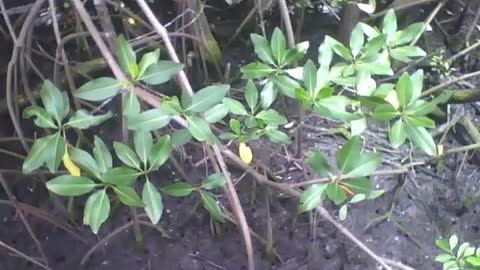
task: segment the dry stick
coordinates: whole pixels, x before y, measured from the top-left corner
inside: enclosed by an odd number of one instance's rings
[[[414,46],[422,35],[426,29],[430,24],[437,14],[441,9],[449,0],[441,0],[434,9],[429,16],[425,21],[423,25],[422,29],[412,41],[410,44],[410,46]]]
[[[52,270],[51,268],[43,264],[30,256],[29,256],[22,252],[6,244],[0,240],[0,246],[5,248],[11,252],[14,253],[20,257],[21,257],[34,264],[44,269],[48,270]]]
[[[251,239],[248,228],[249,228],[248,224],[235,188],[232,182],[224,160],[219,148],[217,145],[213,145],[212,148],[222,171],[226,179],[227,190],[228,190],[227,194],[234,213],[238,221],[245,244],[249,268],[247,269],[253,270],[254,268],[253,248]],[[162,38],[167,49],[167,51],[171,59],[175,62],[180,62],[166,30],[156,17],[148,5],[144,0],[137,0],[138,5],[141,7],[146,16],[157,32]],[[180,84],[184,90],[190,95],[193,95],[193,90],[187,77],[182,69],[177,76]],[[211,163],[214,163],[213,159]]]
[[[225,149],[222,153],[226,156],[239,167],[248,172],[256,179],[258,183],[268,185],[273,187],[293,196],[298,197],[300,196],[300,192],[292,188],[287,185],[271,181],[264,176],[254,170],[248,165],[244,163],[241,159],[229,150]],[[385,269],[392,270],[392,268],[386,264],[389,263],[393,265],[390,260],[386,261],[381,257],[377,255],[369,248],[365,245],[354,235],[346,228],[340,223],[335,220],[328,212],[324,207],[317,207],[317,212],[324,218],[331,223],[343,234],[363,250],[385,268]],[[395,265],[398,267],[404,269],[411,269],[406,266],[402,268],[399,263]]]
[[[414,6],[431,2],[435,1],[437,0],[419,0],[417,1],[405,1],[405,3],[403,4],[399,4],[398,6],[394,7],[393,8],[394,11],[398,11],[409,8]],[[373,14],[369,17],[368,16],[367,20],[371,20],[382,16],[386,14],[390,9],[389,9],[384,10],[384,11]]]
[[[20,48],[24,42],[26,38],[29,29],[33,21],[34,17],[37,13],[45,1],[46,0],[37,0],[32,7],[25,20],[12,53],[11,59],[8,65],[7,70],[6,95],[7,105],[11,120],[14,126],[16,132],[18,136],[21,140],[22,145],[26,152],[29,152],[29,147],[24,138],[25,137],[19,121],[17,118],[13,104],[12,92],[13,76],[15,66],[17,63]]]
[[[72,98],[73,97],[75,109],[78,110],[81,108],[79,100],[75,97],[74,92],[76,88],[72,74],[67,56],[63,46],[60,49],[62,61],[64,67],[65,73],[71,94]],[[56,11],[56,7],[55,0],[49,0],[49,3],[52,20],[52,25],[57,45],[57,50],[61,43],[61,36],[58,23],[57,17],[55,13]],[[57,77],[54,77],[54,82],[58,87],[59,81]],[[59,73],[54,73],[55,76]]]
[[[421,96],[421,97],[425,97],[430,95],[451,85],[460,81],[462,81],[473,77],[480,76],[480,70],[471,73],[465,74],[459,77],[457,77],[449,81],[443,83],[434,87],[430,88],[422,93]]]
[[[287,34],[287,39],[289,48],[291,49],[295,47],[295,43],[294,34],[286,0],[279,0],[280,11],[281,13],[282,19],[284,23]],[[296,137],[297,143],[297,148],[296,157],[299,158],[302,153],[302,147],[303,127],[302,129],[303,121],[303,114],[304,114],[301,102],[297,102],[297,107],[298,107],[297,111],[298,117],[298,124]]]
[[[98,47],[102,55],[105,59],[112,72],[118,81],[128,82],[128,78],[124,75],[120,67],[114,58],[112,54],[105,43],[86,10],[80,0],[72,0],[72,4],[73,3],[78,13],[91,35],[94,41]],[[158,106],[158,98],[150,93],[138,88],[133,89],[137,95],[146,102],[150,105],[154,106]]]
[[[48,260],[41,245],[39,240],[38,239],[35,235],[23,212],[16,199],[16,198],[9,187],[5,179],[1,173],[0,176],[0,183],[2,186],[8,198],[12,203],[15,208],[27,231],[31,237],[35,244],[42,258],[47,265],[48,265]]]
[[[290,18],[288,8],[286,1],[287,0],[279,0],[279,5],[282,18],[282,19],[284,23],[285,29],[287,33],[287,38],[288,46],[291,48],[295,47],[294,33],[292,28],[292,24]]]
[[[446,60],[446,63],[450,63],[459,58],[474,50],[479,47],[480,47],[480,40],[475,43],[469,46],[463,50],[457,53]],[[480,7],[479,10],[480,12]]]
[[[72,0],[78,13],[100,50],[111,69],[115,77],[121,81],[127,81],[127,79],[123,73],[105,44],[87,12],[80,1],[81,0]],[[144,1],[139,1],[141,7],[147,15],[152,20],[151,22],[164,40],[167,50],[171,54],[172,61],[179,62],[178,56],[177,56],[169,38],[166,30],[158,21],[148,6]],[[246,227],[247,236],[244,234],[245,243],[247,248],[247,253],[249,256],[249,265],[253,265],[253,250],[250,236],[248,233],[248,226],[237,196],[236,204],[232,203],[241,227]],[[147,103],[153,106],[158,106],[158,98],[155,96],[141,89],[135,88],[136,94]],[[184,72],[182,70],[179,74],[179,80],[186,91],[191,95],[193,95],[193,91]],[[184,126],[186,126],[185,119],[176,116],[175,120]],[[229,190],[235,192],[232,184],[231,183]],[[216,158],[223,159],[221,155]],[[240,212],[238,209],[240,206]]]
[[[0,0],[0,9],[1,9],[4,20],[10,33],[10,35],[16,46],[17,44],[17,38],[14,29],[12,25],[5,6],[4,0]]]

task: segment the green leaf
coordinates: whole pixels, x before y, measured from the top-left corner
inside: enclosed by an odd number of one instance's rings
[[[136,207],[140,207],[144,206],[142,200],[135,191],[132,187],[118,185],[120,186],[114,186],[112,187],[119,199],[122,203],[128,206]]]
[[[97,161],[87,152],[83,150],[76,148],[73,147],[68,149],[69,153],[69,155],[74,164],[81,168],[81,170],[86,172],[87,174],[98,177],[100,174],[100,169],[98,164],[97,166]]]
[[[331,43],[328,41],[333,38],[329,37],[331,36],[325,36],[325,38],[321,45],[319,46],[318,51],[318,62],[321,68],[329,68],[332,61],[333,56],[333,52]]]
[[[113,164],[112,157],[110,152],[105,144],[101,138],[95,135],[94,140],[94,145],[93,152],[95,159],[98,168],[101,173],[105,173],[108,169],[112,168]]]
[[[395,13],[393,9],[390,9],[385,16],[383,22],[382,33],[386,35],[387,37],[387,41],[390,41],[393,37],[397,30],[397,21]]]
[[[127,117],[139,114],[141,110],[139,101],[136,95],[133,91],[129,91],[129,92],[126,97],[123,101],[122,108],[123,115],[127,116]]]
[[[63,176],[58,176],[52,179],[46,183],[47,189],[56,194],[63,196],[79,196],[90,192],[96,185],[93,181],[88,178],[84,177],[75,176],[67,175],[61,175]]]
[[[426,52],[421,49],[421,48],[414,46],[406,46],[402,47],[398,47],[390,50],[390,56],[395,59],[403,62],[408,63],[411,61],[410,58],[415,57],[421,57],[426,56]]]
[[[346,203],[344,206],[343,204],[339,210],[339,218],[342,222],[343,221],[346,219],[348,212],[348,206]]]
[[[371,187],[371,180],[368,178],[357,178],[359,179],[354,179],[341,183],[344,185],[350,190],[356,194],[363,194],[368,195],[372,192]]]
[[[65,99],[63,95],[57,87],[49,80],[45,80],[40,90],[40,96],[44,107],[50,116],[56,120],[59,125],[63,119],[68,113],[67,107],[68,99]]]
[[[405,141],[407,136],[405,128],[405,124],[402,119],[398,119],[389,130],[389,140],[392,147],[396,149],[403,145]]]
[[[219,173],[209,175],[206,179],[203,180],[201,184],[201,188],[209,190],[221,187],[225,185],[226,181],[226,180],[223,174]]]
[[[324,184],[313,184],[301,193],[300,198],[299,213],[301,213],[309,211],[318,207],[322,202],[324,196],[324,192],[328,185]]]
[[[459,246],[459,247],[457,251],[457,258],[459,258],[463,257],[465,252],[470,246],[471,245],[467,242],[463,243]]]
[[[365,117],[356,120],[350,121],[351,136],[355,136],[360,135],[367,129],[367,121]]]
[[[409,25],[406,29],[396,32],[391,41],[390,44],[392,47],[403,45],[412,42],[416,36],[417,36],[422,32],[424,25],[423,21]]]
[[[241,125],[239,121],[237,119],[231,118],[229,122],[229,126],[232,131],[237,134],[240,134],[241,129]]]
[[[406,127],[407,134],[410,139],[418,147],[424,152],[430,156],[435,156],[437,152],[437,148],[432,136],[428,132],[424,127],[418,127],[412,126],[407,124]]]
[[[373,118],[378,121],[386,121],[391,120],[398,116],[400,114],[392,105],[388,104],[383,104],[377,106],[372,115]]]
[[[75,96],[78,98],[90,101],[102,101],[113,97],[118,94],[122,86],[122,82],[119,81],[113,78],[107,77],[100,77],[100,78],[92,80],[88,82],[83,85],[75,92]]]
[[[136,56],[135,53],[130,45],[123,35],[120,35],[116,42],[116,47],[115,54],[119,64],[123,71],[124,72],[129,74],[132,79],[137,78],[139,72],[136,60]]]
[[[160,129],[164,127],[169,123],[171,119],[171,115],[168,114],[162,110],[158,108],[152,109],[141,113],[136,115],[127,115],[127,125],[129,130],[139,130],[150,131]]]
[[[214,123],[218,122],[224,118],[228,113],[229,111],[226,105],[221,103],[222,104],[218,104],[213,107],[205,112],[204,115],[205,120],[210,123]]]
[[[349,200],[350,205],[351,204],[353,204],[358,203],[363,201],[368,197],[364,194],[360,193],[355,195]]]
[[[155,51],[149,52],[144,54],[139,64],[139,70],[138,77],[141,78],[142,76],[149,67],[154,64],[158,62],[159,60],[160,53],[160,49],[156,49]]]
[[[330,171],[330,167],[326,159],[323,155],[322,153],[317,150],[313,150],[309,152],[308,157],[306,160],[306,164],[314,170],[319,175],[324,177],[328,176]]]
[[[42,128],[51,128],[56,130],[57,126],[51,117],[45,109],[38,106],[30,106],[26,108],[25,108],[22,115],[25,119],[33,117],[35,118],[34,121],[35,125]]]
[[[55,173],[57,169],[61,162],[65,152],[65,140],[60,131],[52,135],[48,136],[48,138],[46,146],[44,150],[48,153],[48,157],[45,162],[46,162],[47,167],[51,173]]]
[[[386,42],[386,37],[383,35],[379,35],[367,42],[364,47],[363,54],[361,55],[361,59],[365,59],[377,56],[380,52],[385,46]]]
[[[258,103],[259,96],[258,91],[258,90],[255,84],[252,80],[248,80],[245,89],[245,99],[251,111],[252,112],[253,112]]]
[[[256,79],[265,77],[270,75],[277,71],[277,70],[265,64],[261,63],[254,62],[244,66],[241,68],[242,76],[243,79]]]
[[[151,182],[147,180],[144,185],[142,193],[142,199],[145,206],[145,210],[152,224],[157,224],[162,216],[163,210],[163,204],[161,195],[154,185]]]
[[[451,251],[453,251],[457,245],[459,241],[458,242],[458,238],[456,234],[454,234],[450,236],[449,241],[449,246]]]
[[[409,105],[413,104],[418,100],[421,95],[422,89],[423,89],[424,73],[422,69],[419,69],[410,76],[412,87],[412,91],[411,100],[409,104]]]
[[[363,153],[357,161],[355,161],[354,168],[346,173],[343,177],[350,178],[355,178],[368,176],[376,170],[381,163],[383,159],[383,155],[380,153]]]
[[[296,63],[301,60],[305,55],[306,51],[307,51],[309,46],[309,42],[305,41],[298,44],[297,44],[295,48],[292,48],[288,50],[283,62],[282,67],[290,65],[298,64]]]
[[[134,142],[135,150],[137,154],[141,161],[145,164],[148,162],[151,149],[152,149],[153,143],[153,139],[150,131],[144,131],[140,130],[135,132],[134,137]]]
[[[423,116],[406,116],[405,119],[407,124],[412,125],[410,126],[420,127],[431,128],[435,128],[435,122],[431,119],[427,117]]]
[[[148,84],[153,85],[158,85],[164,83],[168,81],[176,75],[184,68],[183,64],[170,61],[158,61],[158,62],[149,66],[141,77],[140,75],[138,79]]]
[[[189,116],[191,117],[187,117],[188,129],[193,137],[197,140],[201,142],[212,142],[212,140],[214,136],[207,121],[203,119],[196,116]]]
[[[253,44],[254,46],[254,50],[258,58],[265,62],[269,64],[274,65],[274,61],[272,55],[269,45],[268,40],[265,38],[257,34],[251,34],[250,36]]]
[[[364,43],[364,34],[362,29],[360,25],[358,23],[353,29],[350,37],[350,41],[349,43],[351,52],[354,58],[355,57],[356,57],[362,48]]]
[[[381,35],[380,31],[377,29],[365,23],[360,22],[359,24],[361,27],[363,31],[368,38],[370,40],[380,35]]]
[[[276,27],[273,32],[270,44],[273,57],[276,59],[279,66],[282,65],[287,52],[286,47],[286,39],[281,30],[277,27]]]
[[[479,267],[480,265],[480,257],[469,257],[465,259],[467,260],[466,261],[473,266]]]
[[[375,91],[376,87],[376,83],[374,79],[372,78],[370,73],[363,71],[359,71],[357,74],[356,90],[358,95],[363,96],[369,96]]]
[[[223,133],[219,135],[219,138],[223,140],[231,140],[235,139],[239,137],[239,135],[233,133],[227,132],[225,133]]]
[[[313,61],[309,60],[308,60],[304,67],[303,73],[304,83],[305,87],[308,92],[310,97],[313,99],[317,94],[317,69]]]
[[[308,92],[302,88],[298,88],[296,89],[295,90],[295,98],[300,101],[305,102],[309,102],[311,99]]]
[[[290,139],[288,135],[283,132],[279,131],[279,130],[274,129],[266,132],[266,134],[271,141],[275,143],[282,144],[286,144],[290,143]]]
[[[300,84],[296,81],[287,76],[283,75],[279,75],[281,76],[274,76],[270,77],[270,79],[282,94],[291,98],[295,98],[295,89],[300,88],[301,88]]]
[[[338,183],[329,183],[326,188],[325,191],[329,199],[333,201],[336,205],[339,205],[344,202],[347,198],[345,191],[342,189]]]
[[[444,92],[436,97],[430,101],[427,102],[423,100],[418,100],[412,105],[407,108],[408,113],[417,116],[423,116],[428,114],[436,110],[437,109],[437,105],[446,102],[450,98],[451,94],[451,92]]]
[[[212,217],[213,218],[218,221],[223,223],[225,222],[225,218],[220,207],[215,199],[209,194],[204,192],[200,192],[202,205],[203,205],[204,209],[206,209]]]
[[[228,99],[227,97],[223,99],[223,103],[228,109],[230,113],[237,115],[248,115],[248,113],[242,103],[236,100],[229,98]]]
[[[350,121],[360,119],[364,117],[361,114],[351,113],[346,110],[346,107],[351,104],[351,100],[344,96],[330,96],[316,101],[314,105],[314,112],[323,117],[336,120],[345,121]]]
[[[172,146],[172,141],[170,136],[169,135],[165,135],[161,137],[157,139],[157,140],[151,149],[148,159],[149,160],[150,168],[157,168],[165,163],[166,161],[169,157],[173,149]],[[171,135],[174,136],[175,134]]]
[[[278,91],[272,86],[274,86],[273,82],[269,81],[268,81],[263,88],[260,94],[260,102],[263,109],[268,109],[273,103],[276,99],[278,94]]]
[[[373,75],[391,76],[393,75],[393,71],[389,63],[372,62],[368,62],[366,63],[360,63],[356,65],[356,69],[365,71]]]
[[[117,156],[124,164],[130,167],[140,169],[140,161],[136,153],[128,146],[122,143],[118,142],[114,142],[113,146]]]
[[[190,106],[185,109],[195,112],[204,112],[216,105],[220,103],[230,88],[230,85],[215,85],[213,86],[209,86],[202,89],[195,93],[192,97]]]
[[[347,173],[353,170],[355,166],[360,158],[362,143],[360,137],[354,135],[348,142],[341,147],[341,149],[336,152],[336,161],[337,167],[341,174]]]
[[[122,167],[119,167],[108,169],[106,173],[101,176],[101,180],[107,183],[109,183],[118,186],[128,186],[132,185],[135,181],[142,173],[132,168],[124,166],[120,166]]]
[[[179,129],[181,130],[176,130],[176,131],[172,133],[171,140],[172,148],[177,148],[191,141],[192,137],[192,136],[189,130],[187,129]]]
[[[185,197],[191,194],[191,193],[194,189],[191,185],[185,182],[177,182],[161,188],[161,191],[171,196],[176,197]]]
[[[436,239],[435,241],[435,245],[439,248],[446,252],[450,253],[450,250],[449,245],[446,239]]]
[[[110,112],[108,112],[104,114],[100,115],[92,115],[87,111],[83,109],[79,109],[81,110],[76,111],[66,124],[68,126],[79,129],[87,129],[98,125],[111,118],[114,115]]]
[[[332,43],[332,48],[335,53],[341,57],[346,60],[352,60],[353,58],[351,53],[349,49],[347,48],[341,43],[334,39],[330,39],[331,45]]]
[[[283,125],[287,123],[287,119],[283,116],[273,109],[267,109],[269,110],[265,110],[261,111],[255,115],[255,118],[258,119],[262,120],[264,122],[268,125],[274,126]]]
[[[110,210],[110,202],[105,188],[92,194],[88,199],[85,205],[84,216],[83,223],[90,226],[93,233],[98,235],[99,228],[108,218]]]

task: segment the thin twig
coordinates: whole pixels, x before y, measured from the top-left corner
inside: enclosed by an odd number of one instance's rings
[[[213,145],[212,148],[221,169],[227,181],[226,185],[228,190],[227,194],[234,213],[238,221],[245,244],[249,268],[247,269],[254,270],[254,265],[253,250],[251,238],[248,229],[248,224],[239,199],[224,160],[219,148],[217,145]],[[137,0],[138,5],[139,5],[157,32],[162,38],[167,49],[167,51],[171,59],[175,62],[180,62],[175,50],[171,42],[167,31],[161,23],[157,19],[148,5],[144,0]],[[182,69],[177,76],[177,77],[182,88],[188,95],[193,95],[193,90],[187,77]],[[211,163],[214,163],[213,159]]]
[[[268,185],[277,189],[283,192],[297,197],[301,196],[299,191],[284,184],[271,181],[267,178],[253,169],[242,161],[239,157],[227,149],[223,149],[223,154],[231,160],[237,166],[242,169],[246,171],[255,178],[258,183]],[[342,224],[338,222],[329,214],[327,210],[320,206],[317,208],[317,212],[324,218],[331,223],[343,234],[363,250],[386,269],[392,269],[386,262],[383,258],[377,255],[369,248],[365,245],[354,235],[346,228]]]
[[[431,2],[435,1],[437,0],[419,0],[415,1],[405,1],[405,3],[398,4],[398,5],[393,7],[393,10],[397,12],[401,10],[409,8],[414,6]],[[385,9],[384,11],[373,14],[365,20],[367,20],[367,21],[381,17],[385,15],[390,9]]]
[[[449,81],[443,83],[434,87],[430,88],[423,92],[422,91],[421,97],[425,97],[431,95],[440,90],[442,90],[447,87],[455,83],[472,78],[478,76],[480,76],[480,70],[476,71],[471,73],[465,74],[459,77],[457,77]]]
[[[17,37],[15,33],[14,29],[12,25],[8,14],[5,5],[4,0],[0,0],[0,8],[2,12],[3,17],[9,31],[11,37],[14,42],[15,45],[17,45]]]
[[[455,60],[459,58],[480,47],[480,40],[475,43],[467,47],[461,51],[452,56],[445,61],[447,63],[451,63]],[[480,8],[479,9],[480,11]]]
[[[473,33],[477,26],[478,21],[479,23],[480,17],[480,4],[477,8],[477,10],[474,18],[472,21],[472,23],[469,28],[468,31],[465,36],[465,43],[469,45],[470,39]]]
[[[434,9],[424,22],[422,29],[412,41],[410,44],[410,46],[414,46],[417,42],[421,36],[430,24],[437,14],[441,9],[449,0],[441,0]]]
[[[52,270],[51,268],[43,264],[37,260],[14,248],[6,244],[0,240],[0,246],[3,247],[13,253],[38,266],[44,269],[48,270]]]
[[[15,208],[27,231],[31,237],[35,244],[38,251],[44,262],[48,265],[48,260],[47,258],[40,242],[33,231],[28,221],[23,213],[23,212],[22,208],[18,205],[16,198],[9,187],[9,186],[6,181],[2,174],[0,174],[0,183],[4,190],[7,195],[8,199],[11,201]]]

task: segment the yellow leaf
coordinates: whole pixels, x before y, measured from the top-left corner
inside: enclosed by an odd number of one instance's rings
[[[74,164],[72,160],[70,158],[67,149],[66,149],[62,161],[63,159],[63,165],[72,176],[80,176],[80,168]]]
[[[253,158],[253,154],[251,148],[244,143],[240,143],[239,146],[239,155],[243,162],[247,163],[245,164],[249,164],[252,162]]]
[[[397,92],[393,90],[391,90],[387,95],[385,98],[385,100],[391,104],[395,109],[398,109],[399,107],[399,102],[397,96]]]

